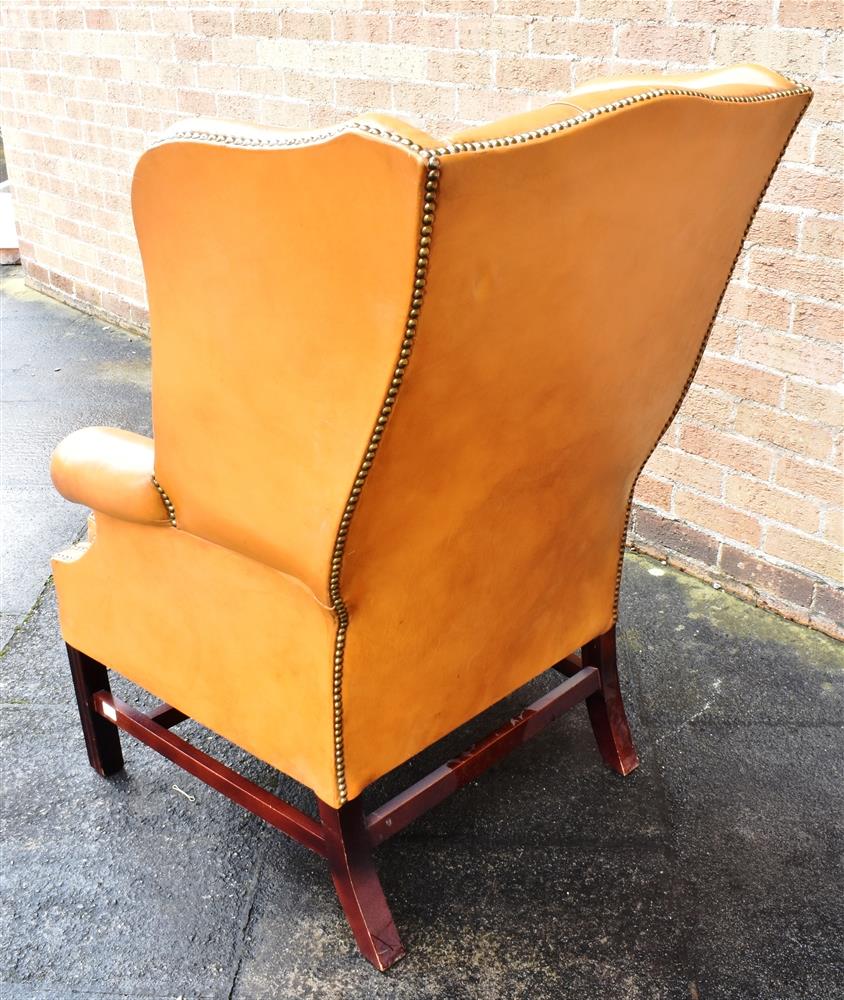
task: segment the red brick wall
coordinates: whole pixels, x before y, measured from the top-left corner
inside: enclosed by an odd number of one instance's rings
[[[182,116],[206,113],[290,126],[319,126],[370,108],[387,109],[439,133],[557,99],[572,85],[599,74],[698,67],[756,60],[810,84],[817,92],[752,229],[698,376],[677,419],[654,455],[638,487],[631,541],[796,618],[833,632],[842,622],[842,449],[841,164],[842,5],[835,0],[400,0],[283,4],[118,3],[99,5],[7,2],[2,6],[4,78],[2,120],[27,275],[32,284],[120,323],[144,326],[144,290],[128,204],[132,163],[154,134]]]

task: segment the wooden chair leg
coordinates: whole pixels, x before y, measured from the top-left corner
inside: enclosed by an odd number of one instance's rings
[[[336,891],[361,953],[377,970],[384,971],[405,954],[373,863],[371,849],[365,826],[365,817],[361,799],[357,798],[336,809],[318,799],[319,811],[326,838],[327,855]]]
[[[97,713],[93,707],[93,694],[99,691],[110,693],[107,668],[82,652],[68,645],[67,650],[84,738],[90,764],[101,776],[110,776],[120,771],[124,765],[118,727]]]
[[[582,665],[598,668],[601,679],[601,689],[587,698],[586,702],[593,731],[601,754],[606,764],[621,775],[630,774],[639,764],[626,715],[618,680],[616,652],[615,627],[582,646]]]

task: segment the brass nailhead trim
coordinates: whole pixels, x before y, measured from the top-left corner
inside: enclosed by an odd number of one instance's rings
[[[724,103],[758,103],[812,92],[808,86],[797,83],[793,88],[757,95],[737,96],[719,95],[691,89],[677,88],[659,88],[634,95],[585,111],[578,115],[523,133],[481,140],[446,145],[433,149],[425,148],[400,134],[372,124],[353,121],[341,126],[294,136],[265,138],[196,131],[178,132],[160,139],[149,148],[181,141],[195,141],[212,144],[252,149],[276,149],[317,144],[349,131],[369,133],[403,146],[421,156],[442,156],[465,152],[488,150],[527,142],[563,131],[601,115],[639,103],[667,96],[686,96]]]
[[[439,157],[461,153],[488,150],[533,141],[574,127],[601,115],[639,103],[667,96],[688,96],[726,103],[757,103],[811,92],[809,87],[799,84],[792,88],[762,95],[733,97],[680,88],[659,88],[612,102],[558,122],[519,134],[427,149],[399,134],[372,124],[354,121],[343,126],[303,135],[281,138],[260,138],[193,131],[173,134],[158,141],[155,146],[178,141],[191,141],[255,149],[277,149],[315,144],[349,131],[368,133],[405,147],[427,163],[426,189],[422,207],[416,273],[402,347],[392,380],[338,527],[331,564],[329,593],[337,621],[334,655],[333,686],[333,731],[336,781],[341,804],[347,802],[342,717],[342,688],[344,651],[350,615],[340,593],[340,577],[345,546],[351,520],[404,375],[413,344],[416,326],[423,299],[439,180]],[[648,458],[676,414],[694,377],[715,319],[714,315],[676,408],[649,453]],[[624,546],[632,505],[631,489],[622,534],[612,617],[617,616]],[[165,502],[171,522],[175,527],[175,511],[158,483],[152,480]],[[785,151],[785,146],[765,186],[765,191]],[[761,200],[761,195],[745,231],[745,237]],[[726,284],[716,307],[716,314],[727,288]],[[646,462],[647,458],[637,473],[634,486]],[[740,247],[730,272],[738,259]]]
[[[170,525],[177,528],[175,509],[171,501],[169,496],[157,480],[154,475],[151,481],[160,496],[165,507]]]
[[[419,153],[426,162],[426,182],[420,216],[415,277],[402,341],[393,374],[342,516],[337,534],[332,558],[329,585],[329,595],[337,620],[334,655],[333,689],[335,770],[340,803],[347,802],[342,714],[343,710],[342,692],[344,652],[349,621],[349,614],[341,594],[340,581],[345,545],[353,515],[403,380],[416,336],[417,321],[423,301],[428,269],[430,239],[439,187],[440,170],[438,157],[420,149]],[[401,141],[401,137],[397,136],[393,141]]]
[[[442,156],[458,153],[488,150],[527,142],[566,130],[606,113],[615,111],[635,104],[667,96],[690,96],[718,102],[737,103],[757,103],[810,92],[810,88],[799,83],[793,88],[760,95],[744,96],[717,95],[691,89],[677,88],[660,88],[634,95],[582,112],[578,115],[529,131],[513,135],[446,145],[433,150],[437,155]]]

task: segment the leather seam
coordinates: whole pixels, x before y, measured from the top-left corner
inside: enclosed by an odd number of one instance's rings
[[[424,187],[420,212],[413,286],[401,344],[392,376],[341,518],[332,555],[329,583],[329,597],[337,622],[334,649],[332,689],[333,709],[333,742],[336,786],[340,804],[346,803],[348,796],[345,768],[345,753],[343,727],[343,675],[345,646],[350,617],[341,593],[341,574],[346,542],[352,518],[398,395],[411,355],[424,297],[440,174],[439,159],[428,151],[420,150],[418,154],[424,165]]]

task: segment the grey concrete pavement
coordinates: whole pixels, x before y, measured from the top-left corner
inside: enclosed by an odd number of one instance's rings
[[[85,425],[106,424],[149,433],[149,349],[146,340],[114,329],[25,287],[20,267],[0,268],[0,397],[3,403],[0,424],[0,507],[3,526],[0,554],[0,648],[31,607],[48,577],[50,555],[72,540],[85,520],[82,510],[66,503],[53,490],[49,476],[49,453],[68,432]]]
[[[2,658],[3,916],[0,926],[1,996],[13,1000],[168,997],[250,1000],[293,998],[370,1000],[842,1000],[842,772],[844,768],[844,654],[833,640],[785,622],[646,558],[626,558],[618,656],[642,764],[632,776],[622,780],[601,767],[583,711],[577,710],[378,850],[379,869],[409,956],[383,977],[358,958],[322,862],[136,742],[125,738],[126,770],[107,781],[87,767],[58,626],[46,558],[82,528],[85,513],[52,495],[45,470],[49,449],[64,432],[87,423],[110,423],[141,431],[147,428],[146,344],[22,289],[13,281],[4,316],[5,410],[12,414],[5,441],[14,496],[7,515],[12,540],[3,551],[13,633]],[[506,717],[554,679],[543,675],[518,697],[510,699],[372,788],[373,801],[396,790]],[[259,782],[310,810],[303,788],[189,722],[183,733]],[[115,687],[128,701],[144,697],[119,679]]]

